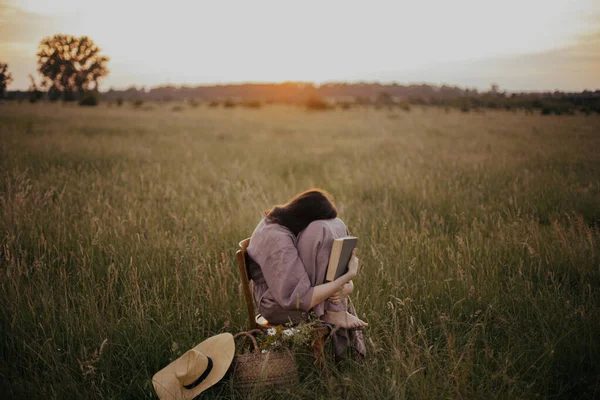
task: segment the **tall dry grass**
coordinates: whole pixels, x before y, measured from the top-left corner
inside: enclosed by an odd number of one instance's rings
[[[539,117],[507,112],[464,113],[414,108],[410,112],[364,109],[315,113],[275,105],[260,110],[199,108],[173,113],[162,105],[150,112],[121,108],[86,109],[38,104],[0,106],[0,390],[10,398],[144,398],[154,396],[150,377],[179,354],[212,334],[245,330],[245,312],[234,261],[236,243],[251,233],[263,210],[311,186],[323,187],[334,195],[341,216],[360,241],[359,255],[364,266],[356,284],[354,303],[370,324],[366,334],[369,354],[365,361],[347,360],[338,368],[328,363],[325,373],[314,368],[308,356],[300,357],[301,381],[299,387],[259,390],[250,397],[307,398],[591,398],[599,394],[600,310],[600,117],[586,116]],[[227,398],[236,394],[227,380],[206,393],[207,398]]]

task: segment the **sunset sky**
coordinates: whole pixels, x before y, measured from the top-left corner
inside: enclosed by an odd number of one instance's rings
[[[0,62],[7,62],[15,80],[8,90],[28,88],[28,74],[36,72],[36,47],[43,37],[59,33],[90,36],[110,59],[110,75],[101,82],[101,89],[124,88],[132,85],[152,87],[163,84],[190,85],[232,82],[329,81],[379,81],[383,82],[448,84],[485,89],[494,81],[506,90],[569,90],[600,89],[600,0],[513,0],[327,1],[242,1],[34,0],[0,0]]]

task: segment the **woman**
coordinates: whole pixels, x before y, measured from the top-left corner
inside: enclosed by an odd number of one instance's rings
[[[325,276],[332,244],[334,239],[348,234],[346,227],[342,221],[337,218],[337,211],[329,195],[322,190],[312,189],[298,195],[285,204],[267,211],[253,233],[247,251],[251,260],[249,264],[249,274],[254,283],[254,299],[259,311],[270,323],[279,324],[289,322],[298,322],[306,318],[308,311],[313,310],[321,320],[338,328],[336,351],[341,350],[354,335],[354,347],[364,355],[364,343],[360,334],[351,335],[348,329],[364,328],[368,325],[358,318],[346,298],[353,289],[352,279],[357,275],[358,261],[354,252],[348,267],[348,272],[332,282],[325,282]]]

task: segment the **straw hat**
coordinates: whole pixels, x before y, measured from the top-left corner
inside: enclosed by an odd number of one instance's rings
[[[234,357],[235,347],[233,336],[229,333],[224,333],[212,337],[200,343],[154,375],[152,380],[155,391],[161,400],[173,399],[180,400],[192,400],[202,392],[222,379],[229,367]]]

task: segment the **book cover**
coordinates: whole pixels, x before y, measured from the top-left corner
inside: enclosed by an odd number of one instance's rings
[[[352,251],[357,245],[358,238],[353,236],[346,236],[338,239],[334,239],[331,251],[330,258],[325,279],[328,281],[333,281],[347,272],[349,263],[352,253]]]

